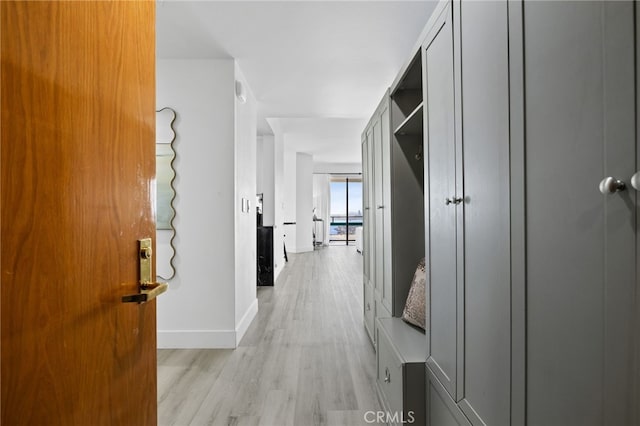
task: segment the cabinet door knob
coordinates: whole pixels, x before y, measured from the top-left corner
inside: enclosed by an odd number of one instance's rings
[[[625,183],[620,180],[613,177],[606,177],[601,181],[599,185],[599,189],[602,194],[609,194],[622,191],[626,189]]]
[[[384,205],[379,205],[378,204],[377,209],[383,209],[384,207]]]
[[[459,197],[454,197],[452,198],[446,198],[445,200],[445,204],[447,205],[454,204],[456,205],[461,203],[465,200],[463,198]]]
[[[390,374],[388,368],[385,368],[385,375],[384,382],[386,383],[390,383]]]
[[[635,190],[640,191],[640,172],[636,172],[631,178],[631,185]]]

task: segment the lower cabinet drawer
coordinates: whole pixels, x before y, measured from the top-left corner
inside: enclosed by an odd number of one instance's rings
[[[377,362],[376,385],[378,396],[384,411],[386,423],[390,425],[402,425],[407,424],[424,425],[425,419],[425,373],[426,343],[424,335],[414,329],[399,318],[387,318],[377,320],[376,336],[377,348]]]
[[[378,323],[378,319],[385,318],[390,318],[391,316],[390,312],[388,312],[379,299],[379,295],[373,292],[372,291],[373,296],[374,312],[374,328],[373,326],[374,339],[377,349],[377,339],[378,331],[377,333]]]
[[[377,382],[383,399],[386,403],[386,408],[392,413],[401,413],[403,410],[402,398],[403,392],[403,377],[402,364],[395,354],[388,339],[382,331],[378,329],[377,343],[378,342]]]

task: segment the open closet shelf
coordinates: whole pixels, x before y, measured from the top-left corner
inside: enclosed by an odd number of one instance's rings
[[[394,135],[398,136],[413,135],[423,135],[423,102],[420,102],[416,108],[409,115],[397,128],[394,132]]]
[[[416,91],[421,93],[422,89],[422,69],[420,52],[418,52],[408,66],[406,71],[399,80],[391,94],[392,98],[396,96],[401,92],[406,91]]]

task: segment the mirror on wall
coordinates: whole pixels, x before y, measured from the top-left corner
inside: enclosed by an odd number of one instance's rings
[[[156,230],[157,236],[156,275],[165,280],[169,280],[175,276],[175,268],[174,261],[176,253],[174,243],[176,235],[174,224],[175,215],[174,202],[176,195],[174,183],[176,176],[174,165],[176,155],[174,144],[176,137],[174,126],[176,118],[176,111],[169,107],[165,107],[156,112]]]

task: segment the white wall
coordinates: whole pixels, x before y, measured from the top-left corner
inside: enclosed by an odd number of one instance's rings
[[[274,139],[274,283],[285,265],[283,245],[284,243],[284,228],[283,224],[285,215],[284,214],[284,136],[279,132],[275,132]],[[275,127],[276,123],[271,124]]]
[[[256,194],[263,193],[264,169],[264,165],[263,140],[263,136],[257,136],[256,151]]]
[[[274,132],[273,141],[273,161],[274,173],[273,177],[274,231],[274,280],[278,277],[284,266],[283,242],[286,245],[287,252],[292,253],[304,252],[313,250],[313,157],[308,154],[296,152],[296,143],[295,136],[283,133],[278,119],[269,119],[269,124]],[[263,147],[265,157],[268,148],[266,143]],[[285,222],[295,222],[297,225],[284,225]],[[268,136],[263,136],[265,142]],[[265,163],[265,172],[267,167]]]
[[[284,195],[283,199],[284,203],[284,222],[296,222],[297,211],[296,208],[296,180],[297,176],[296,172],[297,168],[297,153],[291,149],[285,148],[284,153]]]
[[[316,224],[315,228],[318,235],[318,240],[322,240],[323,244],[328,245],[329,240],[330,220],[330,182],[331,176],[328,174],[313,174],[313,206],[316,211],[316,216],[324,221]]]
[[[248,288],[241,286],[241,303],[236,304],[236,256],[235,244],[236,232],[236,195],[235,99],[234,90],[235,71],[233,60],[156,60],[157,107],[171,106],[177,112],[175,149],[177,153],[175,164],[177,176],[175,184],[177,195],[175,202],[176,214],[176,275],[169,283],[169,291],[158,299],[157,323],[158,331],[158,347],[205,348],[235,347],[242,330],[238,329],[237,317],[246,318],[245,312],[236,312],[247,304],[249,297],[243,292]],[[251,148],[248,138],[241,148],[242,156],[251,161]],[[250,193],[250,189],[242,176],[243,192]],[[242,253],[239,262],[249,263]],[[242,276],[239,282],[246,283],[249,278]],[[256,168],[254,158],[251,169]],[[255,175],[251,184],[255,187]]]
[[[257,277],[256,264],[257,251],[256,232],[256,168],[257,108],[256,101],[241,70],[235,63],[235,80],[243,85],[246,91],[246,100],[243,104],[235,97],[235,193],[235,316],[236,344],[238,344],[259,309],[256,294]],[[242,209],[242,199],[249,200],[249,209]]]
[[[296,253],[313,251],[313,172],[313,156],[303,153],[296,153],[296,175],[295,184],[296,202],[295,206],[296,210]]]
[[[274,135],[265,135],[261,137],[260,149],[257,160],[258,165],[258,169],[261,173],[258,179],[259,187],[257,190],[258,193],[263,193],[263,226],[274,226],[275,222],[275,146]]]
[[[293,223],[297,221],[296,196],[297,196],[296,187],[296,181],[297,177],[296,170],[297,165],[296,156],[296,152],[292,149],[288,148],[285,143],[284,153],[283,170],[283,188],[284,220],[285,223]],[[284,225],[284,241],[288,252],[297,252],[297,239],[296,235],[297,229],[297,225]]]
[[[176,212],[176,277],[170,281],[169,292],[158,299],[157,319],[159,347],[229,346],[235,342],[234,329],[234,292],[235,270],[228,265],[234,265],[234,252],[223,244],[211,244],[212,241],[234,241],[234,229],[231,225],[234,220],[233,142],[234,136],[233,85],[234,65],[232,60],[157,60],[157,107],[170,106],[177,112],[175,149],[177,153],[175,164],[177,175],[175,183],[177,195],[175,202]],[[228,224],[228,226],[218,226],[214,224]]]

